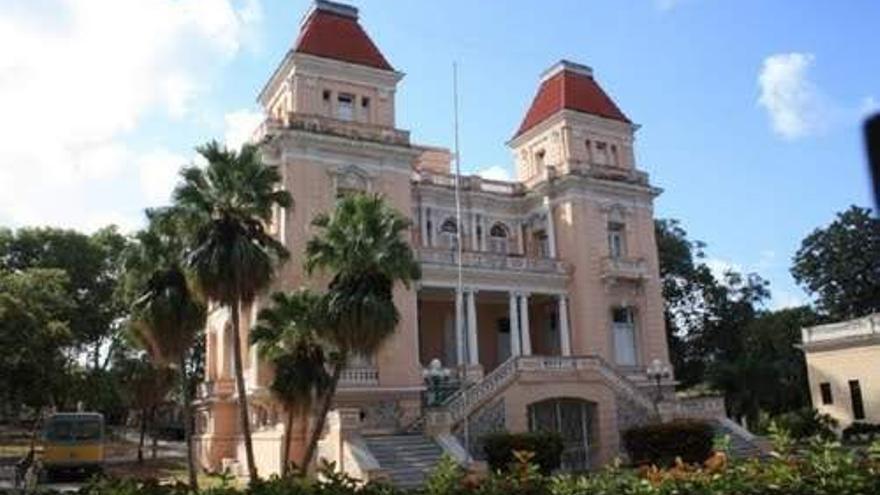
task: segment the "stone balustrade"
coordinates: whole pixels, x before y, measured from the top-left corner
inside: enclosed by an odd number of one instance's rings
[[[362,387],[377,386],[379,383],[378,368],[371,366],[361,366],[359,367],[348,367],[341,372],[339,386],[347,388],[350,387]]]
[[[487,179],[474,175],[469,176],[461,176],[459,185],[462,191],[481,192],[511,196],[522,195],[525,191],[525,187],[522,183]],[[429,171],[425,170],[421,170],[413,174],[413,181],[420,184],[432,185],[451,188],[455,188],[455,175]]]
[[[475,251],[463,251],[462,256],[462,265],[466,267],[521,272],[556,273],[562,275],[570,272],[570,265],[562,260],[551,258],[538,258],[512,254]],[[417,252],[418,260],[423,263],[456,266],[457,262],[458,252],[449,249],[419,248]]]
[[[408,131],[366,123],[336,119],[324,116],[300,114],[291,112],[283,120],[268,118],[260,124],[254,134],[254,138],[257,143],[268,136],[276,134],[284,129],[301,130],[351,139],[403,146],[410,146],[410,136]]]
[[[610,278],[636,280],[641,280],[649,277],[647,264],[645,260],[641,258],[620,258],[606,257],[603,261],[603,278]]]

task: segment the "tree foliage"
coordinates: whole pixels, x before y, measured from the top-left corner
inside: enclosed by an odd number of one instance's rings
[[[208,163],[204,169],[194,166],[181,170],[182,180],[174,190],[173,214],[185,225],[186,241],[186,268],[199,292],[207,298],[229,309],[236,338],[232,338],[236,386],[239,391],[245,391],[241,344],[240,308],[253,302],[255,295],[269,285],[279,263],[288,257],[287,249],[267,231],[266,226],[271,223],[274,208],[287,208],[292,202],[290,194],[281,187],[281,176],[278,168],[264,164],[255,145],[246,145],[238,152],[221,147],[215,140],[196,149]],[[258,478],[250,432],[250,421],[246,394],[240,393],[238,398],[240,422],[250,479],[255,482]]]
[[[847,210],[837,214],[837,218],[827,226],[815,230],[804,239],[793,260],[792,274],[797,282],[815,296],[819,311],[831,319],[837,321],[861,316],[880,311],[880,219],[873,217],[869,209],[852,206]]]

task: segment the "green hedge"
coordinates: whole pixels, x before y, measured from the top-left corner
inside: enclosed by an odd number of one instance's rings
[[[687,463],[702,463],[711,455],[713,447],[714,432],[711,426],[706,422],[690,420],[683,420],[664,423],[656,423],[630,429],[625,432],[623,436],[625,448],[635,466],[650,464],[663,467],[667,467],[673,465],[678,457]]]
[[[563,440],[557,433],[542,432],[517,434],[504,432],[500,432],[487,435],[482,439],[487,462],[492,471],[508,472],[509,468],[516,460],[514,456],[514,451],[526,451],[534,454],[532,461],[542,473],[549,474],[560,466],[563,447]]]
[[[880,440],[863,450],[848,449],[837,443],[814,441],[805,449],[793,454],[780,447],[776,454],[766,459],[743,461],[727,461],[724,455],[715,455],[705,468],[681,465],[669,470],[647,469],[625,469],[612,465],[587,476],[543,475],[534,466],[514,465],[510,473],[496,473],[483,480],[476,480],[469,476],[452,460],[444,460],[422,489],[407,491],[380,484],[360,484],[337,473],[325,471],[321,482],[295,478],[266,480],[244,490],[226,487],[203,491],[209,495],[869,495],[880,494]],[[82,495],[185,495],[189,493],[183,485],[163,486],[148,482],[101,480],[80,491]]]

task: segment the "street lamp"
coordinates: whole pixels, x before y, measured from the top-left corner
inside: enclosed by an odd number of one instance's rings
[[[427,406],[432,407],[441,403],[443,399],[440,392],[441,388],[449,379],[451,372],[448,368],[444,368],[440,360],[436,358],[430,361],[428,368],[423,370],[423,376],[427,385]]]
[[[658,417],[660,417],[659,403],[662,399],[662,389],[661,385],[663,380],[671,377],[671,370],[669,366],[663,363],[658,359],[654,359],[646,370],[647,375],[649,379],[654,381],[656,385],[656,394],[654,402],[655,410]]]

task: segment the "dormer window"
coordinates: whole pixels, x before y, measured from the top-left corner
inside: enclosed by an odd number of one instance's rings
[[[354,117],[354,95],[342,93],[338,95],[337,100],[336,117],[341,120],[351,121]]]
[[[535,153],[535,167],[534,174],[540,173],[544,170],[545,164],[545,150],[541,149]]]
[[[597,142],[596,144],[597,158],[597,162],[600,164],[605,165],[609,163],[608,148],[607,143],[603,142]]]

